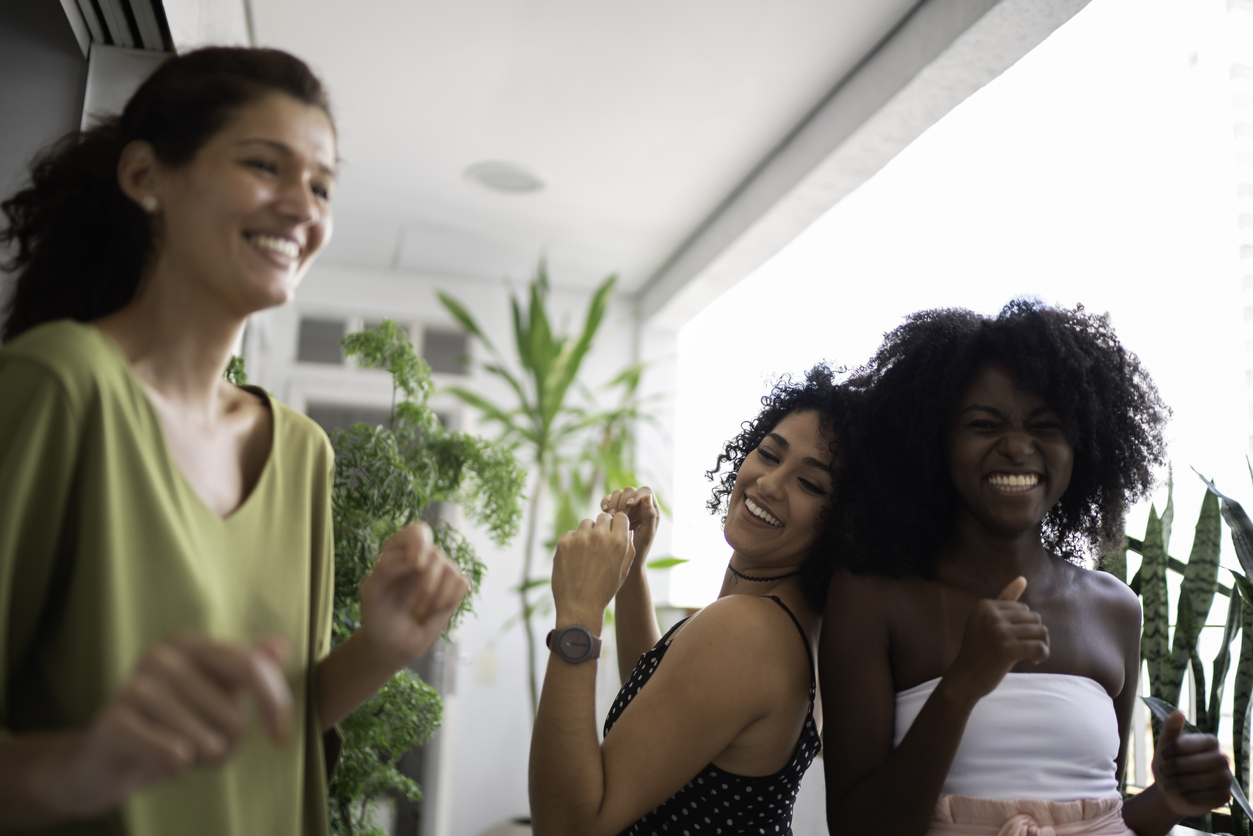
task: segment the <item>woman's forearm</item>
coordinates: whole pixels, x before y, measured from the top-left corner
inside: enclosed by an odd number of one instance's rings
[[[549,658],[533,732],[529,768],[529,791],[534,832],[539,836],[588,836],[604,801],[604,768],[596,725],[595,699],[596,659],[572,664],[551,653]],[[557,631],[577,623],[599,636],[603,625],[603,612],[599,618],[589,614],[579,617],[559,612],[556,625]]]
[[[960,693],[941,680],[899,745],[881,767],[856,784],[841,798],[828,798],[828,823],[831,834],[839,836],[877,832],[908,836],[923,836],[932,822],[934,811],[954,756],[963,736],[967,721],[977,700]]]
[[[1157,785],[1153,785],[1125,801],[1122,810],[1124,823],[1139,836],[1165,836],[1182,819],[1173,812],[1162,797]]]
[[[660,638],[660,634],[644,567],[646,555],[637,555],[625,581],[618,591],[615,599],[614,624],[620,681],[625,682],[640,656],[655,645]]]
[[[393,661],[381,658],[358,631],[342,644],[334,648],[316,667],[317,706],[322,730],[326,731],[342,720],[375,692],[394,675],[397,669]]]

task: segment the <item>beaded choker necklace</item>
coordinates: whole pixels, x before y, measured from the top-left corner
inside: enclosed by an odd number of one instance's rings
[[[781,580],[787,578],[800,575],[801,571],[795,571],[780,576],[768,577],[751,576],[743,573],[737,570],[728,563],[728,570],[737,578],[749,581],[761,582]]]

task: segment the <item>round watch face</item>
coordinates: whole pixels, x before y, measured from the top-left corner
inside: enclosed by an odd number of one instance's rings
[[[585,631],[567,628],[560,634],[559,638],[561,653],[568,658],[578,660],[587,656],[591,648],[590,638]]]

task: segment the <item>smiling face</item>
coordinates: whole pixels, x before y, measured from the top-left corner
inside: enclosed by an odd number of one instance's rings
[[[730,499],[724,533],[727,542],[735,551],[740,567],[796,566],[807,558],[821,531],[822,515],[832,499],[833,490],[831,437],[822,430],[817,412],[805,411],[786,414],[746,458],[739,469]]]
[[[158,200],[155,268],[192,281],[235,312],[244,314],[288,302],[310,264],[329,239],[332,227],[330,201],[336,156],[335,133],[326,112],[282,93],[272,93],[240,109],[224,128],[210,138],[187,165],[171,169],[155,164],[151,175],[151,194]]]
[[[961,501],[959,511],[996,536],[1014,537],[1031,532],[1038,534],[1043,517],[1059,500],[1070,483],[1075,453],[1065,435],[1060,415],[1039,396],[1018,388],[1007,366],[989,362],[978,369],[959,401],[948,434],[948,466],[953,483]]]

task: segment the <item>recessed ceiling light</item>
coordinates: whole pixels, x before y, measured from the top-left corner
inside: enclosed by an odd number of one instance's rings
[[[495,191],[519,194],[540,191],[546,186],[544,179],[537,173],[519,164],[505,161],[485,161],[473,165],[466,169],[465,176]]]

